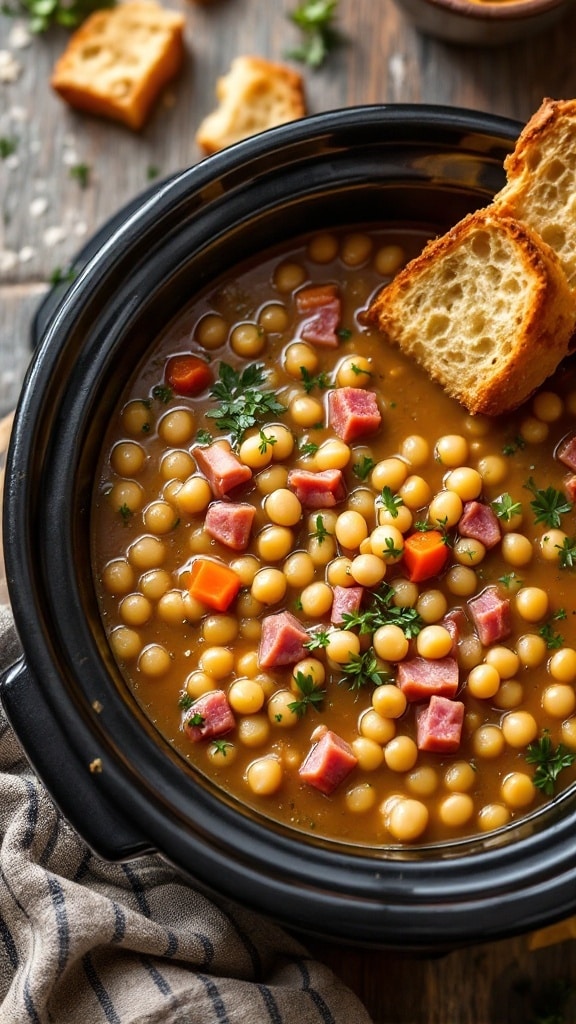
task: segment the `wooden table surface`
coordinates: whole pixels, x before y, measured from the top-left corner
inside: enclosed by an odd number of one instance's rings
[[[200,159],[194,138],[200,119],[214,107],[215,82],[238,54],[255,54],[283,61],[300,38],[287,16],[297,5],[291,0],[227,0],[200,5],[191,0],[179,0],[186,17],[187,62],[182,75],[161,100],[145,130],[137,136],[120,126],[73,113],[49,89],[50,70],[68,38],[64,30],[30,38],[21,22],[0,16],[0,140],[13,142],[14,152],[0,160],[0,416],[13,409],[30,356],[29,333],[31,318],[55,270],[65,268],[93,231],[149,184],[152,173],[163,177]],[[526,120],[544,97],[576,97],[576,4],[566,19],[548,34],[504,48],[462,48],[420,36],[391,0],[339,0],[338,25],[349,41],[318,71],[304,69],[310,113],[361,103],[427,102],[466,107]],[[551,1017],[557,1007],[552,988],[570,985],[576,990],[576,946],[569,940],[531,951],[526,935],[486,945],[474,945],[442,957],[407,958],[397,953],[336,948],[314,943],[312,948],[360,995],[377,1024],[525,1024],[576,1020],[576,1001],[573,995],[562,1016]],[[70,171],[80,164],[89,168],[89,180],[84,186]]]

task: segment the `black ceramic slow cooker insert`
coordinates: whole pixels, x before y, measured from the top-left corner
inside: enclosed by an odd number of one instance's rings
[[[90,514],[94,469],[105,425],[135,365],[164,326],[198,289],[244,258],[301,233],[327,227],[371,223],[442,232],[469,211],[486,204],[505,181],[502,164],[521,128],[515,122],[459,109],[422,106],[369,106],[313,116],[245,141],[159,185],[116,217],[79,257],[75,282],[64,293],[53,295],[38,320],[38,342],[17,409],[7,464],[4,506],[4,546],[10,598],[25,654],[1,680],[1,698],[31,763],[66,816],[97,854],[114,861],[154,850],[202,886],[241,901],[291,927],[338,941],[419,950],[498,938],[546,924],[576,911],[576,793],[570,791],[519,825],[476,840],[434,847],[365,849],[303,836],[242,807],[199,774],[155,731],[126,688],[103,634],[90,573]]]

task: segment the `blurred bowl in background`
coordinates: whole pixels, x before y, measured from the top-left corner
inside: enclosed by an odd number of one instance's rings
[[[407,14],[422,33],[450,42],[481,46],[494,46],[507,44],[544,31],[552,26],[570,11],[572,0],[395,0],[397,6]]]

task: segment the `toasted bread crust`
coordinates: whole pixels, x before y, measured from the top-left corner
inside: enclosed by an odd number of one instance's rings
[[[218,79],[216,90],[218,105],[201,123],[196,134],[196,143],[207,154],[214,153],[236,142],[272,127],[303,117],[306,113],[303,79],[299,73],[281,64],[257,56],[240,56],[233,60],[228,74]]]
[[[78,109],[122,122],[132,129],[139,130],[144,124],[159,92],[178,72],[184,59],[183,31],[186,19],[180,14],[163,8],[153,0],[129,0],[115,7],[97,11],[89,17],[71,37],[65,51],[55,65],[51,78],[51,86],[67,103]]]
[[[511,216],[525,223],[539,234],[557,253],[571,287],[576,290],[576,99],[556,100],[545,98],[540,107],[529,120],[518,138],[514,151],[506,158],[504,165],[507,176],[507,184],[495,197],[493,202],[503,215]]]
[[[460,401],[470,412],[497,415],[518,407],[551,374],[568,352],[576,325],[576,303],[556,255],[529,227],[488,207],[464,218],[446,234],[432,241],[379,293],[368,309],[366,320],[378,326],[394,344],[417,361],[453,397]]]

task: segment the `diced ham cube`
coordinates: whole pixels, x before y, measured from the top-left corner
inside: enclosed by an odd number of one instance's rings
[[[360,586],[344,587],[336,584],[333,588],[333,600],[331,612],[331,622],[335,625],[342,625],[344,614],[354,614],[358,612],[360,608],[362,600],[364,588]]]
[[[341,304],[336,285],[328,284],[327,285],[313,286],[302,289],[296,296],[296,304],[298,312],[302,314],[311,314],[302,325],[299,332],[302,339],[317,345],[335,348],[339,342],[337,333],[341,320]]]
[[[299,768],[299,775],[302,780],[326,795],[330,795],[352,771],[357,763],[357,758],[349,744],[335,733],[325,727],[321,727],[317,732],[318,737]]]
[[[213,538],[232,550],[239,551],[245,550],[249,543],[251,531],[256,511],[255,507],[246,503],[237,503],[218,501],[210,505],[206,513],[204,525],[207,533]]]
[[[194,455],[200,469],[207,478],[215,497],[222,498],[240,484],[247,483],[252,477],[252,472],[250,468],[242,463],[232,450],[228,440],[215,441],[206,447],[198,447],[194,449]]]
[[[430,659],[418,656],[398,663],[396,683],[410,702],[426,700],[435,695],[450,698],[456,694],[459,683],[459,673],[457,661],[452,656],[436,659]]]
[[[316,509],[333,507],[346,498],[346,489],[341,469],[326,470],[318,472],[297,469],[293,469],[288,474],[287,487],[295,493],[304,508],[311,509]]]
[[[208,739],[228,733],[235,727],[235,719],[226,695],[223,690],[211,690],[199,697],[184,714],[183,723],[183,730],[188,739],[197,742],[203,739]]]
[[[453,643],[452,651],[454,651],[463,635],[469,626],[468,620],[463,609],[459,607],[456,607],[447,612],[439,624],[445,627],[451,636]]]
[[[325,284],[306,286],[296,293],[296,307],[299,314],[303,314],[314,311],[325,304],[338,296],[338,286],[333,283],[327,283]]]
[[[558,459],[568,467],[571,471],[576,473],[576,434],[570,435],[561,442],[556,453]]]
[[[431,697],[427,706],[417,710],[416,720],[417,736],[417,745],[420,750],[442,753],[449,753],[457,751],[460,746],[465,707],[462,702],[435,695]]]
[[[500,542],[502,534],[498,518],[491,507],[478,501],[473,500],[464,503],[463,512],[458,522],[457,527],[459,534],[463,537],[474,539],[483,544],[485,548],[491,549]]]
[[[509,637],[512,629],[510,600],[506,598],[501,598],[496,587],[487,587],[483,592],[468,601],[468,607],[481,643],[486,647]]]
[[[374,434],[379,430],[381,423],[381,415],[374,392],[360,388],[344,387],[328,392],[329,422],[333,430],[344,442],[349,443],[360,437]]]
[[[308,634],[298,619],[290,611],[282,611],[265,617],[262,622],[258,659],[260,667],[268,667],[288,665],[294,664],[307,656],[308,652],[304,645],[309,639]]]

